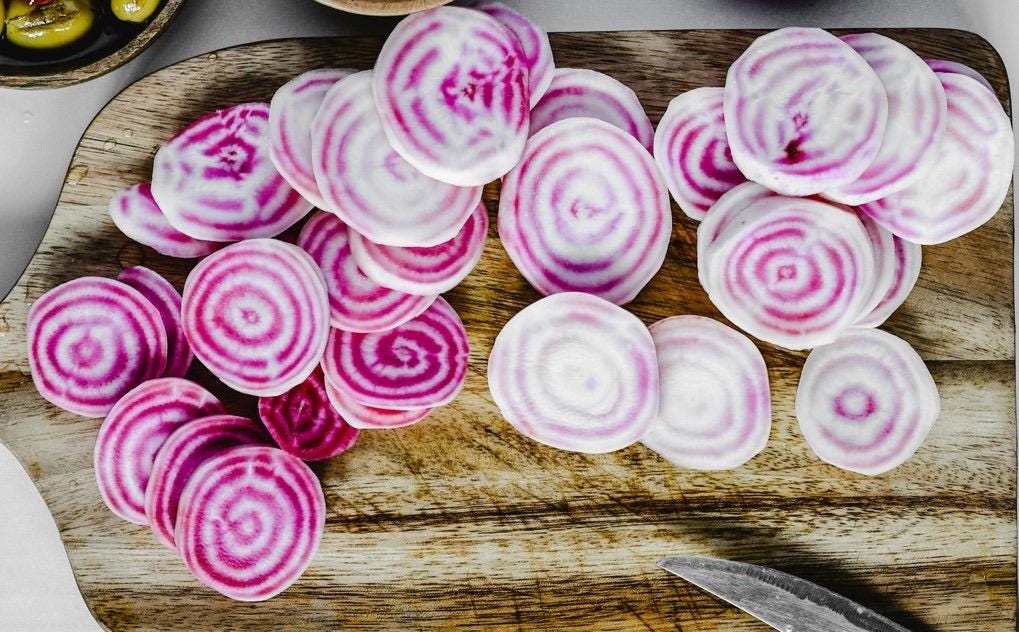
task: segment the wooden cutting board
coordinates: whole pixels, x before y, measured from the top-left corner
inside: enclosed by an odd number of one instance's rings
[[[924,250],[925,264],[917,288],[885,328],[912,342],[927,361],[942,393],[944,412],[916,457],[889,474],[872,479],[833,468],[815,458],[798,433],[791,405],[803,355],[761,344],[773,380],[774,426],[768,448],[744,467],[731,472],[703,473],[676,469],[640,445],[607,455],[590,456],[556,451],[519,436],[498,414],[485,387],[486,359],[496,333],[513,314],[539,297],[513,268],[492,230],[479,268],[449,296],[470,332],[471,368],[466,388],[455,402],[411,429],[365,432],[353,450],[317,468],[328,503],[327,530],[319,554],[302,580],[280,596],[260,605],[232,602],[194,582],[177,559],[143,528],[121,521],[104,507],[93,479],[92,448],[99,422],[62,412],[39,398],[32,385],[24,348],[25,310],[43,292],[74,277],[90,274],[114,277],[125,265],[144,264],[164,274],[180,288],[190,266],[129,242],[113,225],[105,212],[109,197],[120,186],[148,179],[154,150],[186,122],[214,109],[247,100],[267,100],[277,86],[303,70],[326,66],[370,67],[380,43],[373,39],[312,39],[247,45],[196,58],[157,72],[124,90],[100,113],[81,139],[48,232],[27,271],[0,309],[0,439],[20,457],[55,518],[82,593],[97,619],[112,629],[420,629],[467,625],[541,629],[758,630],[762,624],[654,567],[656,559],[669,554],[711,555],[775,566],[836,589],[916,630],[1014,631],[1016,622],[1016,465],[1012,197],[987,225],[959,240]],[[672,96],[698,86],[722,85],[727,67],[757,35],[749,30],[557,34],[552,37],[558,64],[603,70],[633,87],[656,122]],[[695,224],[676,210],[673,238],[665,267],[629,308],[647,323],[682,312],[720,317],[696,281]],[[1002,98],[1008,91],[1002,62],[987,42],[972,34],[942,30],[897,30],[887,32],[923,55],[961,60],[987,75]],[[253,415],[252,399],[232,397],[232,411]],[[221,394],[226,390],[197,368],[196,377]],[[498,189],[485,191],[493,223]]]

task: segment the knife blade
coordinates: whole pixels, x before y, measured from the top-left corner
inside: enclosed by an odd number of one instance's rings
[[[755,617],[770,626],[783,632],[909,632],[906,628],[842,596],[816,584],[774,569],[743,563],[711,558],[689,557],[668,557],[658,561],[658,566],[676,575]]]

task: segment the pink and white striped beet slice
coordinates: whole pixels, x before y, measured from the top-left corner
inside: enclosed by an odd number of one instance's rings
[[[333,457],[351,448],[358,437],[358,430],[349,424],[332,405],[326,392],[325,382],[321,369],[317,368],[303,383],[278,396],[259,399],[258,406],[259,416],[267,429],[281,449],[305,461],[322,461]]]
[[[332,330],[323,363],[325,378],[341,392],[363,406],[393,410],[417,410],[445,405],[455,399],[465,381],[469,350],[467,333],[455,309],[440,297],[422,314],[389,331],[366,334]]]
[[[498,21],[515,35],[520,43],[524,61],[528,71],[528,84],[531,108],[533,107],[547,91],[552,80],[555,69],[553,55],[547,32],[538,25],[514,9],[500,2],[484,0],[471,5],[472,8],[483,11]]]
[[[878,154],[886,130],[888,102],[884,88],[876,73],[852,47],[822,29],[791,27],[773,31],[756,39],[730,67],[725,84],[724,113],[728,139],[734,161],[746,177],[782,194],[796,196],[816,194],[850,183],[860,177]]]
[[[489,227],[488,212],[484,204],[479,203],[458,234],[448,241],[433,247],[395,247],[376,244],[366,239],[355,231],[349,231],[350,248],[358,268],[373,281],[384,287],[415,295],[433,296],[450,290],[460,283],[474,268],[480,259]]]
[[[112,197],[109,204],[109,213],[116,227],[129,238],[141,244],[152,248],[163,255],[179,258],[198,258],[208,255],[220,247],[221,243],[195,239],[173,228],[167,220],[152,196],[150,183],[146,182],[129,186],[119,190]]]
[[[873,277],[874,281],[870,296],[864,303],[859,314],[860,318],[868,316],[886,297],[895,281],[897,270],[895,236],[868,216],[862,212],[854,211],[861,222],[870,240],[874,257]]]
[[[517,313],[498,334],[488,361],[488,387],[504,418],[521,433],[539,442],[559,449],[588,453],[604,453],[624,448],[641,439],[654,423],[659,406],[659,377],[653,341],[647,329],[639,319],[620,307],[590,294],[568,292],[543,298]]]
[[[542,294],[573,291],[587,292],[618,304],[629,303],[661,268],[671,235],[672,220],[667,188],[653,159],[630,135],[607,123],[591,118],[573,118],[554,123],[531,138],[520,164],[504,178],[499,210],[498,232],[505,249],[523,276]]]
[[[256,396],[279,395],[304,381],[321,360],[329,331],[329,300],[321,271],[310,256],[298,247],[273,239],[254,239],[230,245],[200,262],[188,276],[183,293],[182,318],[185,335],[196,357],[215,375],[234,390]]]
[[[716,203],[712,205],[698,226],[696,243],[698,262],[698,277],[703,288],[710,293],[708,282],[708,268],[710,261],[709,255],[711,247],[721,234],[738,214],[756,201],[780,195],[752,181],[748,181],[735,187],[722,195]]]
[[[711,207],[724,193],[747,180],[733,162],[726,135],[723,112],[723,88],[701,87],[684,93],[672,99],[655,132],[653,153],[674,200],[688,217],[701,221]]]
[[[87,417],[104,417],[123,395],[142,382],[162,375],[167,363],[167,334],[158,310],[137,290],[118,281],[97,277],[81,277],[51,289],[34,302],[27,315],[28,360],[33,381],[40,395],[53,404],[70,412]]]
[[[713,319],[692,315],[671,317],[657,322],[649,327],[656,351],[660,380],[660,403],[657,419],[641,442],[678,467],[704,470],[724,470],[741,466],[764,449],[768,441],[771,427],[771,402],[767,369],[760,351],[746,336]]]
[[[547,91],[531,112],[530,132],[532,136],[552,124],[569,118],[588,117],[599,119],[621,129],[637,139],[648,152],[652,151],[654,140],[654,128],[638,98],[631,88],[608,75],[590,69],[557,68],[554,72],[552,81]]]
[[[938,78],[928,65],[909,48],[890,38],[876,33],[859,33],[842,36],[842,40],[860,54],[877,74],[886,92],[888,101],[888,115],[883,142],[875,158],[860,177],[849,183],[827,190],[824,197],[846,204],[857,205],[876,200],[906,188],[921,178],[933,165],[938,156],[948,115],[945,92]]]
[[[757,201],[738,215],[710,248],[707,287],[711,301],[735,326],[760,339],[793,350],[805,349],[832,342],[860,316],[864,304],[870,299],[875,282],[873,246],[855,211],[817,200],[779,196]]]
[[[339,82],[328,92],[312,125],[313,168],[328,210],[337,214],[344,222],[376,243],[397,246],[433,246],[453,238],[481,199],[482,186],[466,187],[455,186],[426,176],[401,157],[390,143],[383,130],[372,92],[372,70],[352,75]]]
[[[1010,121],[994,93],[987,90],[975,80],[962,74],[938,73],[948,98],[948,122],[938,159],[921,180],[904,190],[874,202],[861,205],[862,210],[899,237],[920,244],[936,244],[945,242],[972,231],[985,223],[999,210],[1011,184],[1014,159],[1014,139]]]
[[[151,269],[141,266],[135,266],[124,269],[118,276],[117,280],[132,287],[141,293],[158,311],[166,333],[168,352],[166,367],[161,375],[165,377],[183,377],[187,374],[194,357],[183,332],[181,320],[181,296],[170,282]]]
[[[139,385],[124,396],[113,408],[102,424],[97,435],[94,453],[94,463],[97,485],[105,503],[116,515],[130,522],[142,525],[148,524],[145,509],[145,496],[154,462],[161,447],[171,434],[185,424],[196,419],[226,412],[217,398],[199,385],[184,379],[170,377],[151,380]]]
[[[415,13],[402,20],[388,37],[377,59],[373,81],[375,99],[385,132],[396,151],[413,166],[430,177],[459,186],[479,186],[503,176],[518,161],[527,137],[530,107],[527,60],[516,36],[491,16],[473,9],[446,6]]]
[[[297,76],[277,90],[270,103],[268,124],[269,146],[269,156],[281,176],[308,201],[321,209],[324,205],[316,180],[313,168],[312,137],[312,122],[327,92],[336,82],[357,71],[349,69],[326,68],[309,71]]]
[[[263,446],[244,446],[230,449],[204,462],[192,475],[181,496],[175,531],[177,548],[187,568],[197,580],[229,598],[241,601],[262,601],[279,594],[295,582],[309,566],[319,547],[325,524],[325,501],[320,482],[304,462],[276,448]]]
[[[214,112],[192,123],[169,140],[156,152],[153,165],[152,195],[168,221],[175,229],[196,239],[223,242],[274,236],[289,228],[310,211],[312,205],[290,186],[277,171],[269,156],[269,105],[262,103],[246,103]]]
[[[980,73],[971,67],[959,62],[947,60],[931,59],[924,59],[925,63],[936,73],[960,74],[971,78],[979,82],[992,92],[996,94],[994,88],[986,78]]]
[[[346,421],[349,425],[359,429],[392,429],[404,427],[417,423],[427,417],[435,409],[427,408],[412,410],[402,410],[382,409],[364,406],[342,392],[325,379],[324,384],[328,399],[333,407]]]
[[[877,327],[881,325],[901,306],[912,290],[918,280],[922,263],[922,247],[918,244],[908,242],[897,236],[893,236],[893,251],[892,280],[885,294],[871,312],[865,314],[853,326],[858,327]]]
[[[940,398],[936,384],[922,359],[909,344],[893,335],[877,329],[854,329],[847,332],[835,342],[812,350],[803,367],[797,391],[795,407],[800,429],[808,444],[818,457],[834,466],[868,475],[877,475],[897,467],[913,455],[924,441],[940,412]]]
[[[261,425],[247,418],[224,414],[204,417],[183,424],[168,437],[156,455],[145,491],[144,502],[145,516],[157,539],[171,549],[176,550],[174,534],[180,499],[184,488],[197,468],[206,461],[232,448],[247,445],[272,445],[272,440]]]
[[[321,270],[327,287],[332,327],[348,331],[367,333],[389,330],[419,315],[434,302],[436,295],[418,296],[383,287],[367,277],[358,267],[351,248],[353,232],[336,216],[321,211],[312,216],[302,229],[297,244],[309,253]]]

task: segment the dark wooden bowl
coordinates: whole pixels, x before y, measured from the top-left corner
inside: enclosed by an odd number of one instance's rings
[[[383,16],[404,15],[449,3],[452,0],[318,0],[318,2],[330,7],[358,14]]]
[[[97,59],[92,57],[76,60],[55,60],[51,63],[28,66],[6,64],[0,61],[0,86],[19,88],[49,88],[70,85],[86,81],[105,74],[123,65],[135,57],[151,44],[167,27],[185,0],[163,0],[162,5],[143,29],[127,40],[118,48]]]

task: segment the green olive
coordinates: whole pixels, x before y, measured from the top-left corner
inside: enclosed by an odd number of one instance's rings
[[[111,6],[113,14],[120,20],[130,22],[143,22],[151,17],[160,4],[160,0],[111,0]]]
[[[39,6],[30,6],[26,0],[11,0],[5,21],[7,39],[16,46],[33,49],[53,49],[69,45],[82,38],[93,26],[95,15],[90,0],[58,0]]]

